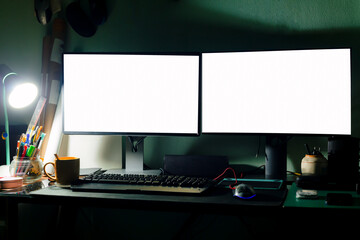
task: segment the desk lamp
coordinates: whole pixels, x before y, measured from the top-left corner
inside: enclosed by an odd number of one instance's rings
[[[20,109],[25,107],[32,103],[35,99],[38,93],[37,87],[32,83],[26,82],[22,80],[17,81],[15,85],[10,88],[9,93],[9,105],[14,108]],[[5,122],[5,131],[2,135],[2,137],[6,142],[6,165],[10,165],[10,148],[9,129],[9,125],[7,111],[6,103],[7,103],[5,86],[5,82],[8,78],[14,80],[13,77],[18,75],[4,64],[0,64],[0,78],[2,79],[3,89],[3,102]]]

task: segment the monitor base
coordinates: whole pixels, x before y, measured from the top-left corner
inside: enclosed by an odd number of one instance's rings
[[[144,169],[144,141],[147,136],[127,136],[126,142],[123,146],[123,152],[125,153],[123,156],[123,169],[110,169],[105,172],[105,174],[126,174],[149,175],[159,175],[163,172],[159,169]]]

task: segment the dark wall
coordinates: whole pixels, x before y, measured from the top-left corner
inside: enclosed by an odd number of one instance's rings
[[[108,17],[106,22],[98,27],[94,36],[90,37],[79,36],[69,25],[66,34],[65,51],[118,52],[169,52],[194,51],[198,52],[270,49],[290,49],[348,47],[352,47],[352,93],[353,135],[358,136],[360,132],[358,124],[360,115],[358,108],[360,102],[359,69],[355,66],[359,65],[359,36],[360,16],[356,11],[360,6],[359,1],[304,1],[300,0],[288,1],[265,0],[261,1],[217,0],[206,1],[200,0],[125,0],[121,1],[109,0],[105,2],[108,8]],[[17,0],[3,2],[0,11],[0,28],[3,37],[0,38],[0,63],[7,63],[11,68],[41,81],[42,38],[51,32],[52,22],[43,26],[35,19],[33,1]],[[232,162],[243,162],[258,166],[264,163],[263,148],[264,137],[254,136],[202,136],[195,138],[169,137],[150,137],[146,139],[145,154],[145,162],[152,167],[161,166],[164,154],[227,154]],[[294,137],[288,144],[288,168],[297,170],[304,154],[303,147],[304,143],[321,147],[326,155],[327,137],[307,138]],[[32,114],[31,109],[20,112],[9,109],[10,124],[28,124]],[[56,16],[65,17],[65,8],[73,1],[65,0],[62,4],[63,10]],[[85,12],[88,10],[87,1],[80,1]],[[303,96],[316,93],[322,89],[312,89]],[[260,157],[255,158],[260,143]],[[1,116],[0,123],[4,122]],[[315,112],[316,108],[309,110]]]
[[[16,145],[18,140],[19,140],[22,133],[26,132],[27,126],[28,125],[15,125],[9,127],[10,137],[10,161],[12,161],[14,155],[15,156],[16,154]],[[5,165],[6,163],[6,153],[5,149],[6,149],[5,145],[6,145],[4,140],[1,140],[0,143],[0,165]],[[4,126],[0,126],[0,129],[5,129],[5,127]]]

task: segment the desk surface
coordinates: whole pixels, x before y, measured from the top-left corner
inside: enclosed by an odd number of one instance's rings
[[[128,207],[134,206],[137,207],[140,205],[145,207],[148,206],[171,207],[183,205],[188,208],[189,207],[221,209],[225,211],[236,208],[246,207],[247,208],[252,206],[258,208],[278,208],[282,207],[287,192],[287,188],[280,190],[258,190],[255,198],[247,200],[239,199],[232,196],[232,191],[227,188],[217,188],[211,189],[203,194],[197,195],[172,194],[138,193],[109,193],[87,192],[75,192],[68,188],[64,188],[49,184],[47,179],[11,192],[0,192],[1,197],[16,198],[20,201],[27,199],[31,201],[45,201],[63,203],[93,204],[108,204],[124,205]]]
[[[288,195],[284,203],[284,207],[287,208],[297,208],[302,207],[300,208],[319,209],[359,209],[360,211],[360,195],[358,194],[354,191],[335,191],[321,190],[317,190],[318,194],[318,198],[314,199],[297,199],[296,197],[296,193],[299,188],[295,185],[297,184],[293,183],[288,193]],[[329,205],[326,204],[326,195],[329,193],[344,193],[351,194],[353,201],[352,205],[349,206]]]

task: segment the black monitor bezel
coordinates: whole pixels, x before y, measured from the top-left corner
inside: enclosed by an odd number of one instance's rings
[[[99,132],[77,131],[65,131],[64,124],[64,103],[61,110],[62,116],[62,133],[69,135],[108,135],[131,136],[182,136],[197,137],[201,135],[201,123],[202,119],[201,116],[202,110],[201,106],[202,100],[202,71],[202,60],[200,52],[63,52],[62,56],[62,60],[64,63],[64,56],[67,55],[121,55],[135,55],[164,56],[196,56],[199,58],[198,75],[198,112],[197,129],[197,133],[171,133],[139,132]],[[62,84],[65,84],[64,79],[64,64],[62,64]],[[62,98],[64,97],[64,93],[62,93]]]
[[[352,111],[352,96],[353,98],[352,90],[353,92],[352,85],[352,73],[353,69],[352,64],[353,64],[352,57],[352,47],[311,47],[307,48],[297,48],[265,49],[240,50],[228,51],[210,51],[201,53],[201,59],[203,54],[212,53],[221,53],[252,52],[261,52],[282,51],[317,50],[328,50],[345,49],[349,49],[350,53],[350,112],[351,113],[350,120],[350,128],[351,134],[331,134],[309,133],[293,133],[289,132],[289,133],[285,132],[280,133],[272,132],[267,133],[265,132],[202,132],[202,120],[200,124],[201,126],[201,135],[217,135],[232,136],[236,135],[249,136],[286,136],[290,138],[295,136],[300,137],[310,137],[308,136],[317,137],[329,137],[333,136],[342,137],[347,137],[352,136],[352,123],[353,125],[352,116],[353,118]],[[202,117],[202,111],[201,114]],[[202,92],[201,95],[202,97]],[[202,98],[201,101],[202,103]]]

